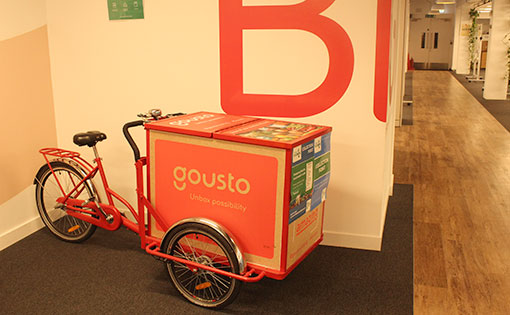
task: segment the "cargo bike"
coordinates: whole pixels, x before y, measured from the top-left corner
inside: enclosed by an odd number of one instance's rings
[[[179,113],[162,116],[160,110],[151,110],[136,121],[125,123],[123,132],[134,153],[136,176],[137,209],[110,188],[96,144],[106,139],[106,135],[98,130],[75,134],[72,141],[77,145],[92,147],[95,157],[91,164],[77,152],[56,148],[46,148],[39,150],[46,162],[39,170],[34,180],[37,208],[44,224],[59,239],[70,242],[82,242],[89,238],[98,227],[113,231],[123,226],[139,235],[142,249],[165,263],[172,283],[179,293],[190,302],[205,308],[221,308],[231,303],[237,296],[243,282],[255,282],[267,277],[280,280],[286,277],[322,240],[323,213],[329,174],[330,128],[326,127],[204,112],[187,115]],[[142,156],[128,129],[144,125],[147,135],[147,156]],[[106,198],[103,203],[94,181],[98,176]]]

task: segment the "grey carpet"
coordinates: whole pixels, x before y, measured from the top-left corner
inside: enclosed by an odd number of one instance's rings
[[[194,306],[183,300],[171,285],[163,263],[155,260],[140,249],[138,235],[123,229],[113,232],[98,229],[90,239],[81,244],[71,244],[57,240],[44,228],[0,252],[0,309],[2,314],[194,314],[222,313],[235,314],[413,314],[413,185],[395,185],[394,196],[390,198],[381,252],[368,251],[321,246],[314,251],[283,281],[264,279],[260,282],[244,285],[236,301],[221,312],[213,312]]]
[[[451,72],[454,77],[486,108],[488,112],[492,114],[498,122],[502,125],[510,132],[510,101],[507,97],[507,100],[487,100],[483,98],[483,90],[484,82],[468,82],[465,75],[456,74],[455,72]]]

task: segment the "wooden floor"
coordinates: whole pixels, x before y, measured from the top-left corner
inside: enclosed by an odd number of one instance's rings
[[[449,72],[429,71],[415,71],[414,76],[414,125],[398,127],[396,133],[394,173],[396,183],[413,184],[415,197],[414,204],[414,306],[415,314],[510,314],[510,133],[499,124],[463,87]]]

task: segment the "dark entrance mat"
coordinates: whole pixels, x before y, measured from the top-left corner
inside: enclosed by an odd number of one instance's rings
[[[486,108],[488,112],[492,114],[495,119],[509,131],[510,131],[510,99],[504,100],[487,100],[483,98],[483,92],[484,82],[480,82],[476,81],[470,82],[466,79],[466,75],[457,74],[451,70],[450,72],[479,102]]]
[[[0,307],[2,314],[69,314],[73,313],[86,314],[113,313],[130,314],[203,314],[207,313],[276,314],[413,314],[413,227],[412,223],[413,201],[413,185],[395,185],[394,196],[390,198],[384,234],[382,252],[377,252],[320,246],[308,257],[283,281],[264,279],[257,283],[244,285],[236,301],[221,312],[213,312],[194,306],[183,300],[172,286],[163,264],[146,254],[140,249],[138,236],[124,229],[114,232],[98,229],[95,235],[82,244],[71,244],[56,240],[45,228],[0,252]]]

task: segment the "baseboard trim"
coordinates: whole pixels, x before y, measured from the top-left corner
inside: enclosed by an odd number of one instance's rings
[[[352,248],[357,249],[377,251],[381,251],[382,240],[382,236],[378,236],[357,234],[342,233],[329,231],[324,231],[324,237],[321,245],[341,247]]]
[[[0,251],[14,244],[19,241],[44,227],[44,223],[41,221],[40,216],[36,216],[30,220],[0,235]],[[135,222],[136,222],[134,217],[129,210],[121,211],[130,219]]]
[[[24,238],[41,229],[44,225],[41,220],[39,216],[38,216],[0,235],[0,251],[10,246]]]
[[[324,238],[320,245],[342,247],[366,250],[379,251],[381,250],[382,241],[382,237],[378,236],[357,234],[341,233],[329,231],[324,231]],[[44,227],[44,225],[38,216],[0,235],[0,250],[4,249]],[[133,216],[129,212],[129,210],[126,214],[129,217]]]
[[[394,188],[394,177],[395,177],[393,173],[391,176],[390,185],[389,189],[388,196],[393,196]]]

